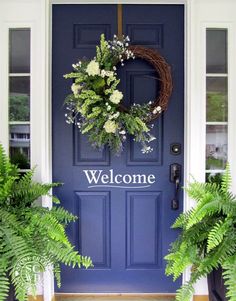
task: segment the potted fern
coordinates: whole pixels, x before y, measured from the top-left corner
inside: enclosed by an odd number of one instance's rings
[[[90,258],[81,256],[74,248],[68,240],[65,230],[66,225],[70,222],[75,221],[76,217],[61,207],[57,206],[51,209],[38,206],[35,205],[35,201],[42,196],[48,196],[52,198],[55,203],[59,203],[58,199],[50,194],[51,189],[60,184],[43,184],[33,181],[34,170],[30,170],[22,176],[19,171],[16,165],[11,163],[6,155],[2,146],[0,144],[0,301],[4,301],[9,294],[9,288],[13,286],[16,300],[23,301],[27,299],[27,293],[36,294],[36,287],[39,273],[44,271],[48,266],[52,266],[58,284],[60,287],[60,265],[61,263],[74,267],[80,267],[81,265],[87,267],[91,266],[91,262]]]
[[[181,233],[177,239],[171,246],[170,253],[164,258],[167,260],[166,275],[172,275],[175,281],[183,272],[186,268],[191,266],[191,273],[190,280],[186,283],[177,291],[176,298],[177,301],[190,301],[194,291],[194,285],[200,277],[208,276],[216,270],[223,270],[222,274],[226,290],[226,295],[223,300],[236,301],[236,211],[236,197],[230,192],[231,178],[229,169],[229,165],[227,165],[221,184],[212,182],[206,183],[192,182],[186,189],[189,196],[196,201],[196,206],[190,210],[181,214],[174,223],[173,228],[181,228]],[[221,300],[213,298],[210,294],[210,300]]]

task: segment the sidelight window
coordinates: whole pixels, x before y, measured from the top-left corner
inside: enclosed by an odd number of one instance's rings
[[[9,150],[11,161],[16,164],[22,170],[26,170],[30,168],[30,81],[31,77],[30,72],[30,29],[26,28],[15,28],[9,30],[9,145],[10,149]]]
[[[224,171],[228,156],[228,71],[227,40],[227,29],[211,28],[206,30],[206,170],[207,180],[211,177],[217,177]]]

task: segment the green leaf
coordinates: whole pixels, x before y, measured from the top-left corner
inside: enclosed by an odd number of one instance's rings
[[[103,78],[99,76],[97,76],[93,82],[92,84],[93,88],[97,93],[99,91],[105,86],[105,82],[104,78]]]

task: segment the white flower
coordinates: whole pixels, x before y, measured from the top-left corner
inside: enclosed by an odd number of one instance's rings
[[[122,135],[125,135],[126,133],[126,131],[125,130],[121,130],[119,133]]]
[[[82,87],[79,85],[75,83],[73,83],[71,87],[71,89],[73,93],[75,96],[78,95],[78,94]]]
[[[114,114],[109,116],[109,120],[116,119],[119,117],[120,113],[121,112],[117,112]]]
[[[122,91],[121,93],[119,90],[115,90],[110,96],[109,99],[111,102],[115,104],[119,104],[121,100],[123,97]]]
[[[103,68],[103,70],[101,70],[101,76],[103,79],[106,75],[106,72]]]
[[[89,76],[93,76],[98,75],[100,74],[100,70],[98,62],[97,62],[94,60],[93,60],[87,65],[86,72],[87,72]]]
[[[162,111],[161,106],[157,106],[156,109],[155,107],[152,113],[154,114],[161,113],[161,109]]]
[[[114,72],[112,71],[107,71],[103,69],[101,71],[101,75],[100,73],[101,77],[103,77],[104,79],[105,76],[110,77],[114,76]]]
[[[111,106],[109,104],[107,107],[107,111],[110,111],[111,110]]]
[[[107,77],[111,77],[114,76],[114,72],[112,71],[106,71],[106,75]]]
[[[121,112],[116,112],[113,116],[114,119],[117,119],[119,117],[120,113]]]
[[[117,129],[117,123],[116,125],[115,121],[109,120],[107,120],[104,125],[105,126],[103,126],[106,132],[109,133],[115,133]]]
[[[149,153],[153,151],[153,148],[149,147],[151,146],[143,145],[143,149],[142,147],[141,152],[144,154]]]
[[[156,137],[152,136],[154,135],[149,134],[149,137],[148,142],[150,142],[156,140]]]

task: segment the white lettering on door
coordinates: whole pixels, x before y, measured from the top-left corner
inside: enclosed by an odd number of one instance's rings
[[[103,187],[126,188],[145,188],[149,187],[156,182],[156,178],[154,174],[147,174],[149,175],[141,174],[115,174],[113,168],[108,171],[92,169],[86,169],[88,170],[83,170],[84,173],[88,182],[88,188],[99,187]]]

